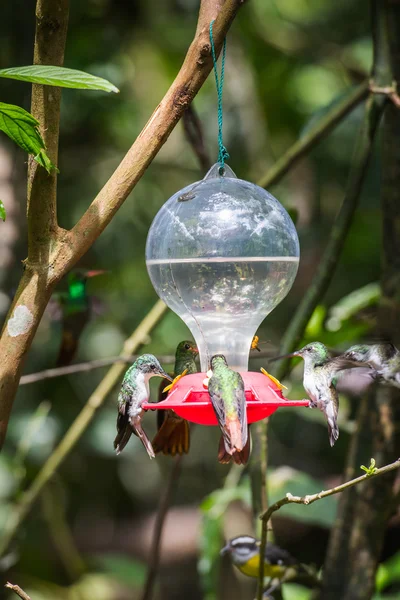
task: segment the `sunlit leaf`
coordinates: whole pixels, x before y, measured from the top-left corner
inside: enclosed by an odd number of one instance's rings
[[[39,131],[39,122],[28,112],[19,106],[7,104],[0,102],[0,129],[18,145],[28,153],[33,155],[36,161],[50,173],[52,169],[56,169],[46,154],[45,149],[45,145]]]
[[[107,80],[82,71],[61,67],[38,65],[27,66],[12,68],[8,68],[0,70],[0,77],[29,82],[39,84],[78,89],[95,90],[118,93],[119,89]]]
[[[0,199],[0,217],[4,222],[6,219],[6,211],[3,203]]]
[[[384,590],[387,586],[396,582],[400,582],[400,552],[391,557],[386,561],[379,566],[376,577],[376,587],[379,592]]]

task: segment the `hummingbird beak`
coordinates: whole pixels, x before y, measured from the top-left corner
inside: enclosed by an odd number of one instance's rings
[[[294,352],[289,354],[288,354],[275,357],[268,359],[267,363],[268,362],[274,362],[279,360],[291,358],[299,356],[301,356],[301,354],[297,351]]]
[[[164,370],[161,370],[158,374],[159,376],[164,378],[168,380],[170,382],[174,381],[173,380]]]
[[[103,270],[91,270],[87,272],[86,275],[87,278],[90,278],[107,273],[109,271]]]

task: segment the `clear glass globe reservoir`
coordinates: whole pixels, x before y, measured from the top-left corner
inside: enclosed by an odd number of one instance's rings
[[[286,210],[271,194],[254,184],[237,178],[231,169],[225,164],[224,174],[220,174],[220,164],[215,164],[203,180],[190,185],[173,195],[162,207],[154,219],[148,234],[146,249],[146,265],[157,295],[188,325],[199,348],[202,372],[208,371],[210,358],[215,354],[224,354],[231,368],[241,371],[247,371],[252,338],[264,318],[282,301],[289,291],[297,273],[299,258],[299,243],[295,227]]]

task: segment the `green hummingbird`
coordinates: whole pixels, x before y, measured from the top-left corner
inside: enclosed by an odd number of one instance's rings
[[[155,458],[154,450],[141,424],[143,413],[142,404],[150,397],[149,384],[150,378],[154,376],[160,376],[172,381],[172,378],[164,371],[156,357],[150,354],[144,354],[138,358],[130,368],[126,371],[119,394],[118,399],[117,435],[114,441],[114,445],[117,455],[120,454],[128,442],[133,432],[138,436],[146,449],[150,458]]]
[[[219,462],[226,465],[232,458],[236,464],[246,464],[250,451],[250,437],[248,428],[245,391],[243,379],[239,373],[229,368],[226,359],[223,355],[214,355],[211,359],[211,368],[212,374],[208,382],[208,389],[212,403],[222,435],[219,446],[218,457]]]
[[[163,454],[175,456],[177,454],[188,453],[190,444],[190,430],[188,421],[181,418],[172,410],[158,410],[157,415],[158,431],[152,442],[153,448],[155,453],[163,452]],[[198,350],[194,342],[185,340],[179,343],[176,350],[174,372],[173,377],[180,375],[186,370],[188,374],[192,374],[197,373],[196,358],[198,354]],[[159,401],[164,400],[166,396],[163,392],[166,383],[161,382],[159,393]]]
[[[374,372],[374,378],[382,380],[392,386],[400,388],[400,352],[391,342],[382,342],[369,345],[363,344],[351,346],[342,356],[352,362],[354,366],[369,366]]]
[[[337,424],[339,401],[338,393],[336,389],[337,379],[337,373],[348,365],[349,367],[349,361],[340,357],[333,358],[325,345],[317,341],[308,344],[301,349],[290,354],[269,359],[270,362],[285,358],[289,358],[297,356],[302,357],[304,361],[304,367],[303,384],[304,388],[311,399],[310,404],[310,408],[319,408],[324,414],[327,420],[330,445],[333,446],[339,435],[339,430]]]
[[[62,337],[59,352],[56,363],[56,367],[70,364],[73,359],[78,347],[80,337],[84,329],[90,318],[92,312],[91,299],[87,293],[86,286],[88,279],[106,272],[102,270],[93,270],[75,269],[69,273],[67,280],[68,288],[66,292],[57,292],[55,296],[61,308],[62,317]]]

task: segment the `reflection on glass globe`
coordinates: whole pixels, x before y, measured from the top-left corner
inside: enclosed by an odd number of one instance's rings
[[[215,164],[203,180],[178,191],[162,206],[151,226],[146,243],[146,263],[152,283],[158,295],[189,327],[199,347],[202,371],[208,371],[210,358],[215,354],[224,354],[231,368],[247,372],[249,352],[253,336],[263,320],[283,299],[291,288],[297,272],[299,259],[299,243],[294,225],[285,209],[271,194],[254,184],[237,178],[231,169],[225,165],[224,173],[220,174],[220,164]]]

